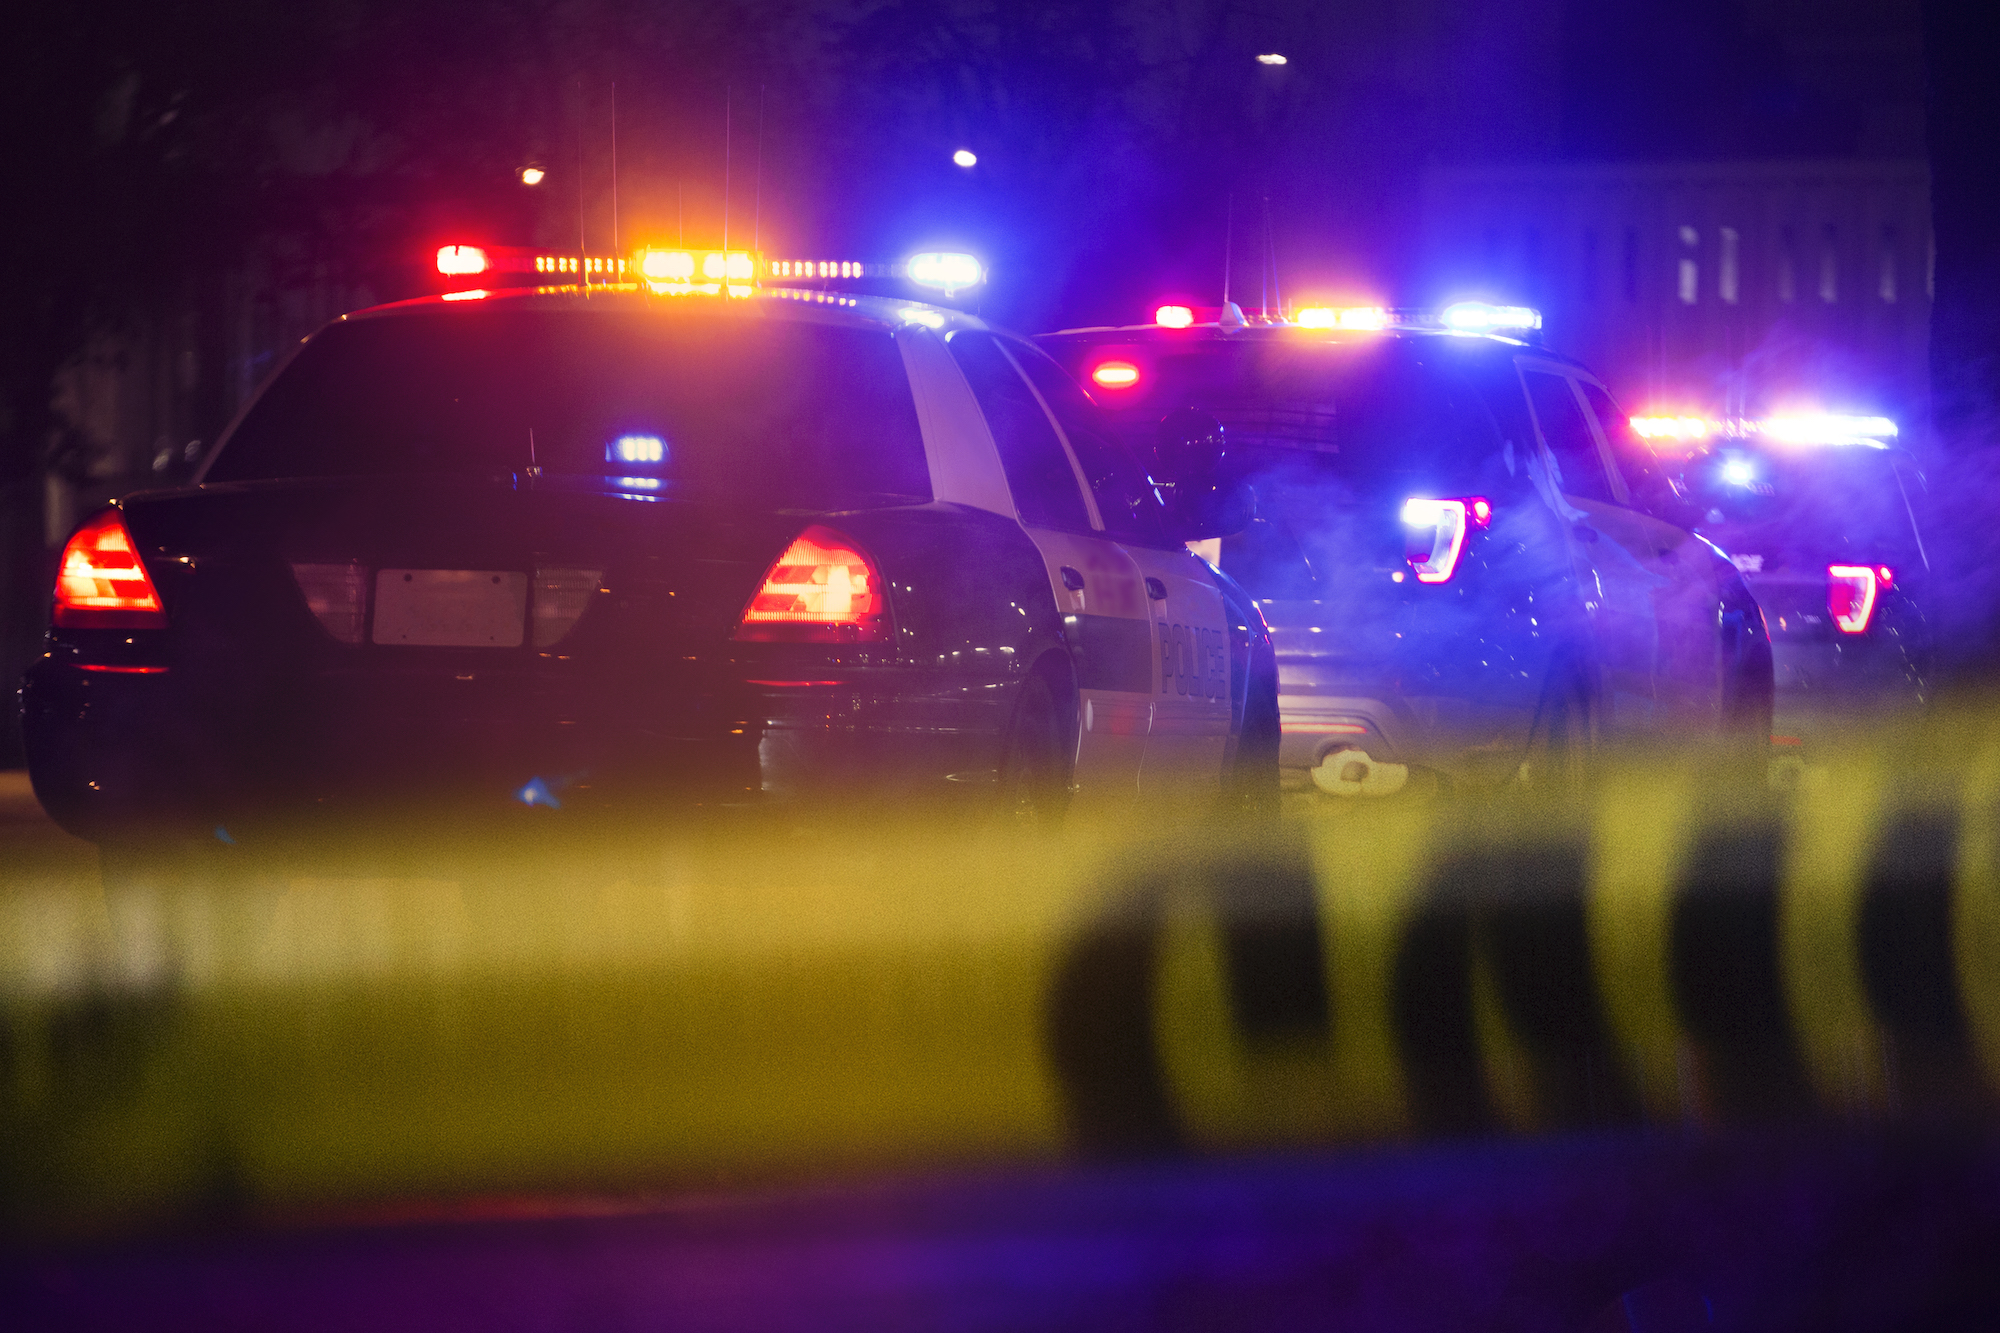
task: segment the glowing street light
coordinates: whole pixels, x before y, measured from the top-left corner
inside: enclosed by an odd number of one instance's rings
[[[952,156],[952,161],[961,168],[971,168],[977,164],[977,155],[968,149],[962,148],[955,151]]]
[[[1268,66],[1285,66],[1288,62],[1284,55],[1275,53],[1258,54],[1255,58],[1258,63]]]
[[[518,174],[522,183],[529,186],[538,185],[545,177],[545,171],[537,166],[527,166],[520,169]]]

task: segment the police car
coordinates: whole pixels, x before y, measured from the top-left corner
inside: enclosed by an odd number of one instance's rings
[[[1717,549],[1674,522],[1678,499],[1657,472],[1631,468],[1610,449],[1618,411],[1601,383],[1582,366],[1531,341],[1540,321],[1534,310],[1466,303],[1437,312],[1314,308],[1285,321],[1251,322],[1234,308],[1162,307],[1151,325],[1059,331],[1039,341],[1105,404],[1128,444],[1142,450],[1165,415],[1181,409],[1213,414],[1226,429],[1229,459],[1255,494],[1256,522],[1211,548],[1219,563],[1259,601],[1271,628],[1280,667],[1283,765],[1332,794],[1393,793],[1419,774],[1454,783],[1573,777],[1605,741],[1707,738],[1759,756],[1770,735],[1771,651],[1756,601],[1738,569]]]
[[[1182,794],[1275,802],[1276,680],[1270,641],[1255,604],[1182,544],[1215,531],[1195,509],[1169,509],[1075,384],[1040,350],[950,308],[772,281],[807,268],[740,253],[665,251],[612,260],[537,255],[530,284],[447,293],[346,315],[303,342],[250,402],[189,487],[134,495],[85,519],[63,551],[46,651],[28,673],[20,698],[35,793],[60,824],[97,841],[212,825],[232,839],[264,817],[459,794],[570,808],[629,793],[705,806],[896,793],[982,794],[1030,817],[1055,816],[1075,797]]]
[[[1788,740],[1864,705],[1870,710],[1925,703],[1934,689],[1936,647],[1928,604],[1931,592],[1926,479],[1914,456],[1897,445],[1897,425],[1885,417],[1797,413],[1763,418],[1714,419],[1696,416],[1641,415],[1613,431],[1614,449],[1669,471],[1686,502],[1688,523],[1729,553],[1763,608],[1773,644],[1780,739]]]

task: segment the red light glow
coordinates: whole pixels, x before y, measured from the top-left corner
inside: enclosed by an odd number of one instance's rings
[[[827,527],[814,525],[801,534],[766,572],[760,589],[746,607],[735,635],[738,640],[831,643],[880,642],[890,638],[886,599],[875,566],[851,539]]]
[[[1111,361],[1096,366],[1090,374],[1093,382],[1104,388],[1121,389],[1132,387],[1142,378],[1137,367],[1127,362]]]
[[[164,674],[170,669],[163,666],[140,666],[97,664],[76,664],[79,670],[101,673],[143,675]]]
[[[117,509],[105,509],[85,523],[64,547],[53,607],[54,623],[61,628],[163,629],[167,622],[161,601]]]
[[[1448,582],[1455,572],[1471,529],[1487,527],[1492,513],[1490,502],[1479,496],[1439,499],[1412,497],[1405,502],[1400,516],[1405,530],[1405,555],[1421,583],[1431,584]]]
[[[440,248],[437,253],[436,266],[439,273],[448,276],[462,276],[485,272],[489,267],[489,260],[485,250],[479,247],[464,245],[448,245]]]
[[[1828,567],[1828,608],[1840,631],[1847,634],[1862,634],[1868,629],[1880,592],[1889,588],[1894,572],[1887,567],[1833,565]]]
[[[1155,313],[1155,323],[1162,327],[1175,328],[1188,328],[1194,323],[1194,313],[1191,307],[1171,304],[1158,307]]]

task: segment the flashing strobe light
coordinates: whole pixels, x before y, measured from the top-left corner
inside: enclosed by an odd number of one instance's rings
[[[665,461],[667,454],[666,443],[660,436],[634,434],[618,437],[607,448],[608,461],[630,464],[657,464]]]
[[[826,526],[814,525],[806,529],[768,569],[760,588],[744,611],[734,637],[739,640],[827,643],[882,642],[890,638],[886,599],[876,567],[850,538]]]
[[[1893,585],[1893,570],[1886,566],[1830,565],[1828,569],[1828,608],[1839,630],[1846,634],[1861,634],[1867,630],[1880,593]]]
[[[1844,446],[1883,449],[1899,435],[1897,424],[1886,417],[1816,413],[1775,416],[1757,419],[1743,418],[1717,419],[1693,416],[1637,415],[1627,418],[1636,436],[1651,441],[1705,441],[1711,438],[1762,439],[1778,444],[1805,446]]]
[[[1301,328],[1334,328],[1358,330],[1379,330],[1387,327],[1390,321],[1389,311],[1382,307],[1355,307],[1343,308],[1321,307],[1308,307],[1297,310],[1293,320]]]
[[[1194,322],[1194,311],[1188,305],[1170,305],[1159,306],[1155,312],[1155,323],[1162,327],[1180,329],[1190,327]]]
[[[1093,382],[1102,387],[1110,389],[1120,389],[1132,387],[1141,379],[1141,373],[1137,367],[1128,362],[1118,361],[1108,361],[1095,366],[1090,375]]]
[[[908,275],[911,281],[923,286],[940,289],[950,293],[980,284],[984,278],[984,270],[976,258],[968,254],[945,252],[929,252],[912,256],[908,263]]]
[[[53,619],[56,626],[69,628],[151,629],[165,627],[167,622],[161,601],[118,510],[108,507],[89,520],[70,538],[63,551],[54,598]]]
[[[1492,515],[1491,503],[1481,496],[1440,499],[1414,497],[1406,500],[1400,513],[1405,532],[1405,555],[1421,583],[1432,584],[1447,582],[1455,572],[1471,529],[1489,526]]]
[[[1727,484],[1740,487],[1748,487],[1754,482],[1756,474],[1755,466],[1748,458],[1731,458],[1724,461],[1721,468],[1721,478]]]
[[[640,259],[640,271],[645,278],[652,281],[690,281],[695,273],[695,258],[691,252],[649,250],[642,252]]]
[[[1489,332],[1502,329],[1525,331],[1538,329],[1543,325],[1540,313],[1532,308],[1523,306],[1501,306],[1475,301],[1463,301],[1445,307],[1439,318],[1446,328],[1471,332]]]
[[[447,245],[438,250],[436,256],[436,268],[439,273],[448,276],[462,276],[486,272],[490,264],[486,252],[482,247],[467,245]]]

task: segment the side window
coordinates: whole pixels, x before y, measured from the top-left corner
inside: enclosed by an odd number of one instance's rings
[[[1541,433],[1561,472],[1561,489],[1568,494],[1611,503],[1613,498],[1598,447],[1567,377],[1537,370],[1523,370],[1522,375]]]
[[[1606,392],[1596,384],[1578,381],[1579,386],[1609,448],[1615,465],[1622,474],[1636,506],[1670,522],[1678,517],[1673,511],[1675,494],[1666,470],[1631,429],[1629,417],[1620,411]]]
[[[1043,408],[990,334],[962,330],[951,336],[948,347],[971,387],[989,425],[1021,519],[1027,525],[1087,532],[1092,530],[1070,458]]]
[[[1111,437],[1095,406],[1057,364],[1038,348],[1009,339],[1004,345],[1032,381],[1061,424],[1094,495],[1107,533],[1122,539],[1147,544],[1165,544],[1157,496],[1132,454]]]

